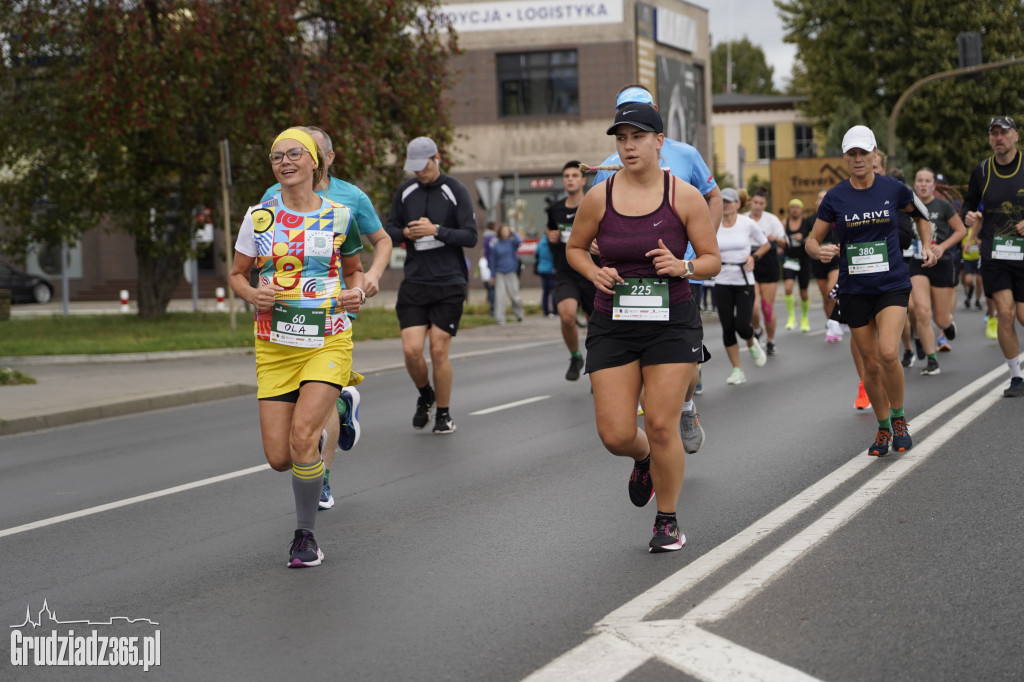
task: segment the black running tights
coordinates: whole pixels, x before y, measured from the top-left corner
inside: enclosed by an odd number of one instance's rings
[[[753,285],[729,285],[718,284],[714,287],[719,317],[723,332],[723,342],[725,347],[737,345],[737,335],[745,340],[750,339],[753,335],[751,320],[755,297]]]

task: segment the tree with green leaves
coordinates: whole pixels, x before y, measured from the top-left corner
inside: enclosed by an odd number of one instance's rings
[[[274,178],[266,162],[269,143],[280,130],[295,124],[317,125],[329,131],[336,142],[335,174],[358,183],[378,205],[385,203],[403,175],[393,159],[402,157],[407,139],[427,133],[442,146],[453,138],[452,125],[441,95],[449,82],[448,58],[459,49],[434,0],[138,0],[0,0],[0,159],[0,200],[6,207],[2,237],[7,250],[77,241],[83,232],[103,224],[133,236],[138,264],[139,308],[141,317],[162,316],[188,257],[197,208],[220,205],[219,140],[230,141],[234,217],[259,198]]]
[[[778,94],[773,85],[773,76],[774,68],[768,65],[762,48],[752,43],[746,36],[739,40],[721,42],[714,47],[711,54],[712,70],[712,93],[727,92],[728,67],[730,58],[732,63],[731,81],[731,92],[754,94]]]
[[[1017,0],[985,0],[968,4],[955,0],[899,0],[885,4],[866,0],[775,0],[787,32],[785,39],[797,46],[797,61],[794,71],[794,90],[809,97],[803,106],[804,112],[829,132],[829,139],[841,139],[843,127],[854,122],[870,125],[884,150],[888,145],[884,126],[897,100],[908,87],[927,75],[958,68],[957,34],[977,30],[982,36],[984,62],[994,62],[1018,55],[1024,40],[1024,6]],[[953,184],[965,184],[971,167],[988,152],[985,125],[996,114],[1018,115],[1024,111],[1024,103],[1018,83],[1024,75],[1024,65],[982,72],[978,77],[937,80],[912,95],[903,108],[896,126],[896,161],[909,174],[924,164],[946,174]]]

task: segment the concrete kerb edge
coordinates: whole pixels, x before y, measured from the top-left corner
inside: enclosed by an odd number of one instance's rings
[[[0,436],[10,435],[75,424],[99,419],[123,416],[166,408],[177,407],[215,400],[255,395],[257,389],[255,385],[243,384],[226,384],[218,386],[212,386],[95,405],[88,407],[29,417],[7,420],[0,419]]]
[[[0,419],[0,436],[24,433],[90,421],[221,399],[255,395],[258,387],[248,384],[228,384],[224,385],[170,392],[164,394],[99,404],[88,407],[8,420]],[[207,351],[188,351],[161,353],[102,355],[60,356],[39,357],[40,362],[31,363],[32,355],[25,358],[0,358],[0,365],[13,360],[29,360],[23,365],[102,363],[177,359],[201,356],[234,355],[252,354],[252,349],[214,349]],[[488,349],[452,354],[450,359],[455,360],[560,343],[559,339],[510,344]],[[367,376],[404,369],[404,362],[380,366],[354,369]],[[57,362],[42,362],[55,359],[59,358]]]
[[[49,365],[104,364],[173,360],[190,358],[253,355],[252,347],[232,348],[136,353],[97,354],[0,357],[0,366],[7,365],[30,366]]]

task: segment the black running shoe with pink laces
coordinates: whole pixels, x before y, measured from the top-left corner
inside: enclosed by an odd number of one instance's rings
[[[630,499],[633,504],[638,507],[643,507],[648,504],[654,495],[653,486],[653,481],[649,469],[642,469],[638,463],[635,463],[631,472],[628,484],[628,490]]]
[[[681,549],[685,543],[685,536],[679,531],[677,522],[673,520],[664,520],[659,517],[656,520],[653,531],[653,536],[649,543],[649,552],[654,553],[676,551]]]

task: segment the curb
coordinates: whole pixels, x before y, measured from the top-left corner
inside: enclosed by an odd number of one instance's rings
[[[100,419],[134,414],[172,407],[177,407],[201,402],[252,395],[256,394],[257,386],[247,384],[225,384],[223,385],[172,392],[93,406],[43,415],[7,420],[0,419],[0,436],[10,435],[49,428],[63,426]]]
[[[74,355],[24,356],[0,357],[0,365],[38,366],[43,365],[106,364],[174,360],[201,357],[211,357],[252,355],[254,350],[250,347],[243,348],[231,348],[135,353],[88,354]]]

